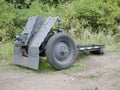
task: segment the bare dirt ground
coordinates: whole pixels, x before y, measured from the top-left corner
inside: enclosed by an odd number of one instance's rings
[[[85,67],[78,70],[73,73],[67,74],[61,73],[63,72],[47,73],[34,73],[36,72],[28,73],[15,70],[10,70],[5,69],[2,67],[0,67],[0,90],[120,90],[120,52],[115,52],[117,53],[107,53],[101,56],[90,55],[83,58],[81,59],[87,64]]]

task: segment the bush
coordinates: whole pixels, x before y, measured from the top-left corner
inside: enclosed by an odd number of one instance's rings
[[[16,36],[15,35],[20,33],[23,29],[27,20],[30,16],[39,15],[41,14],[45,16],[45,17],[50,16],[59,16],[62,18],[63,24],[65,31],[78,38],[83,38],[82,34],[86,31],[90,32],[90,34],[95,33],[103,32],[105,36],[106,35],[108,34],[112,35],[116,35],[115,34],[120,32],[120,27],[119,29],[120,23],[120,17],[119,19],[120,13],[120,1],[118,0],[33,0],[21,0],[25,3],[19,2],[17,2],[17,5],[20,4],[22,5],[22,8],[17,8],[15,7],[15,3],[11,1],[19,1],[17,0],[1,0],[0,3],[0,41],[3,40],[3,41],[7,40],[12,39]],[[29,8],[24,7],[25,4],[29,4],[27,3],[31,3]]]

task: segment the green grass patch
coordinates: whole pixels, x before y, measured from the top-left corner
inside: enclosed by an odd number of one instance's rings
[[[48,62],[47,58],[43,57],[40,57],[39,68],[40,69],[36,71],[39,72],[47,72],[48,73],[56,71],[56,70],[52,68],[50,64]]]
[[[86,56],[90,55],[91,54],[87,51],[85,52],[78,52],[77,60],[78,58],[78,60],[85,57]]]
[[[86,65],[87,64],[83,61],[78,61],[74,64],[73,65],[71,68],[64,70],[58,71],[66,74],[70,74],[79,70],[82,68],[84,68]]]
[[[78,78],[91,78],[89,79],[97,78],[99,76],[97,75],[91,74],[88,74],[84,75],[76,75],[73,77]]]
[[[58,72],[62,73],[60,72],[67,74],[74,72],[80,69],[81,68],[85,67],[86,65],[86,63],[82,61],[76,61],[75,65],[74,63],[73,66],[71,68],[63,70],[56,70],[53,68],[52,67],[49,63],[47,59],[44,57],[42,57],[41,59],[40,57],[39,70],[34,71],[38,73],[44,72],[42,73],[57,73],[55,72],[60,73]]]
[[[47,58],[43,57],[40,57],[39,68],[39,70],[35,70],[26,68],[19,66],[14,65],[12,64],[13,58],[13,47],[14,45],[12,41],[10,42],[0,42],[0,66],[4,66],[9,68],[10,70],[10,68],[14,70],[21,70],[27,72],[31,72],[42,73],[40,72],[45,73],[56,73],[54,72],[67,73],[65,74],[70,73],[80,70],[80,69],[85,67],[86,65],[87,64],[83,61],[80,61],[80,59],[86,57],[84,56],[90,55],[89,52],[84,52],[78,53],[78,56],[76,62],[70,69],[62,70],[57,70],[53,69],[49,63],[48,62]],[[119,52],[120,50],[120,43],[116,43],[114,42],[110,45],[105,45],[105,51],[109,52],[107,51],[114,52],[112,51],[116,52]]]
[[[18,70],[28,72],[33,72],[42,73],[40,72],[46,73],[61,72],[60,70],[56,70],[52,68],[50,64],[49,64],[47,59],[44,57],[40,57],[39,68],[38,70],[35,70],[19,66],[15,65],[12,64],[13,60],[13,46],[14,46],[13,42],[0,42],[0,66],[4,66],[10,68],[14,70]],[[67,72],[65,73],[69,72],[72,72],[80,68],[85,66],[85,63],[81,61],[80,62],[76,62],[70,69],[62,70],[62,72]],[[78,54],[81,56],[79,57],[83,57],[86,55],[82,54]]]
[[[114,43],[110,46],[106,46],[105,49],[105,51],[112,52],[120,52],[120,42],[116,43]]]
[[[13,42],[0,42],[0,65],[2,65],[10,63],[13,56]]]

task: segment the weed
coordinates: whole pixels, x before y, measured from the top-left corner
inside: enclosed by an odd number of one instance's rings
[[[85,75],[77,75],[76,77],[76,75],[73,77],[78,78],[88,78],[93,79],[98,77],[98,75],[91,74],[87,74]]]

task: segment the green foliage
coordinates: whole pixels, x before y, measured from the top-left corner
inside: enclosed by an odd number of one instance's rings
[[[79,32],[84,29],[84,30],[87,29],[91,29],[92,32],[97,32],[102,31],[107,34],[110,32],[113,34],[117,33],[120,29],[118,29],[118,25],[120,24],[119,18],[120,14],[120,6],[118,5],[118,1],[120,0],[117,0],[113,2],[113,0],[109,0],[105,2],[104,0],[80,0],[82,1],[76,0],[69,4],[69,3],[66,4],[62,7],[60,8],[65,9],[64,15],[65,13],[66,17],[67,19],[68,17],[68,24],[69,22],[71,26],[76,28],[76,26],[78,30],[77,31]]]
[[[17,8],[21,9],[24,8],[30,8],[31,3],[32,5],[33,0],[5,0],[6,2],[14,4],[14,7]]]
[[[35,1],[31,0],[1,0],[0,3],[0,42],[1,40],[3,41],[7,40],[12,39],[16,36],[15,35],[20,33],[23,29],[27,20],[30,16],[36,15],[40,15],[41,14],[45,16],[59,16],[62,18],[63,22],[63,26],[66,32],[67,32],[73,35],[82,39],[83,38],[82,35],[85,31],[89,31],[91,35],[93,32],[97,32],[97,33],[101,32],[105,33],[105,35],[109,34],[111,35],[115,35],[116,33],[120,33],[120,17],[119,19],[120,13],[120,1],[118,0],[33,0]],[[29,6],[28,8],[24,5],[29,4]],[[21,8],[19,8],[19,5],[21,5]],[[17,7],[15,6],[16,4],[17,6]]]

